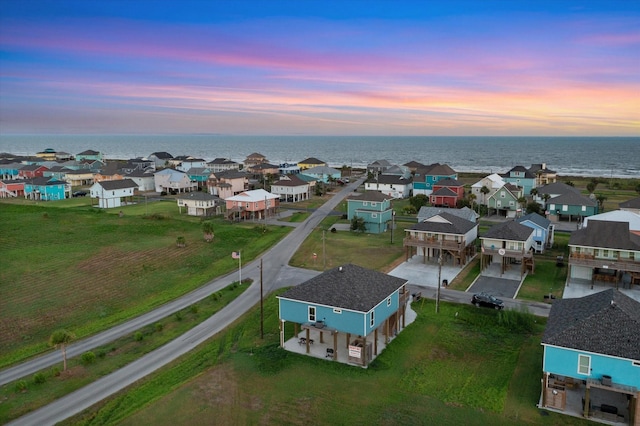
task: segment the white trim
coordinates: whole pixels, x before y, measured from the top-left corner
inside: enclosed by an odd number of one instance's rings
[[[620,360],[640,363],[640,360],[634,360],[629,358],[625,358],[606,354],[581,350],[574,348],[565,347],[561,346],[542,343],[543,346],[547,346],[560,349],[574,351],[572,352],[583,354],[593,355],[611,358]]]
[[[590,376],[591,374],[591,355],[579,354],[578,355],[577,372],[579,375],[583,375]],[[587,363],[586,367],[588,371],[584,372],[580,369],[582,369],[583,365],[581,361],[586,358],[587,362]]]

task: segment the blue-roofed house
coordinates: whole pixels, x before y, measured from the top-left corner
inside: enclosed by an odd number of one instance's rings
[[[366,367],[393,338],[407,325],[408,297],[407,280],[351,264],[347,264],[327,271],[303,283],[293,287],[279,296],[280,340],[281,347],[296,352],[303,350],[308,355],[340,361]],[[287,327],[288,322],[293,324],[293,334]]]
[[[392,197],[377,191],[367,191],[363,193],[355,193],[347,197],[347,218],[351,221],[356,217],[364,219],[366,232],[376,234],[384,232],[388,229],[389,225],[393,218],[393,212],[391,204]]]
[[[554,226],[551,221],[534,212],[516,219],[516,222],[534,229],[533,239],[534,241],[533,247],[536,252],[543,253],[545,248],[553,246],[554,239]]]
[[[606,420],[629,425],[640,425],[640,302],[612,288],[585,297],[556,300],[552,306],[542,339],[543,353],[543,378],[541,407],[592,419]],[[577,407],[571,407],[571,400],[578,401]],[[570,397],[576,392],[576,397]]]
[[[315,178],[319,181],[326,184],[332,180],[339,180],[341,177],[341,171],[327,166],[317,166],[307,169],[303,169],[301,173]]]

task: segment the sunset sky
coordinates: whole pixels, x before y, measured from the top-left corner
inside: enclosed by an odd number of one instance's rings
[[[0,5],[0,133],[133,133],[137,134],[200,133],[259,135],[475,135],[640,136],[640,1],[505,1],[252,1],[234,0],[182,1],[156,0],[67,1],[1,0]]]

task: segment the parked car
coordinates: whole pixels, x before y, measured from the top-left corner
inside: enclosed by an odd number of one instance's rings
[[[83,197],[87,195],[87,192],[85,191],[80,190],[78,191],[73,192],[72,196],[75,197]]]
[[[504,303],[502,300],[495,297],[487,293],[482,292],[482,293],[473,294],[472,298],[471,303],[478,307],[482,306],[483,307],[489,307],[498,310],[504,309]]]

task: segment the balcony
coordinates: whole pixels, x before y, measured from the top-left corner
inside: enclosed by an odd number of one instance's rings
[[[577,253],[571,253],[569,260],[569,265],[584,266],[595,268],[601,268],[615,270],[619,270],[631,272],[640,272],[640,261],[605,258],[597,258],[592,255]]]
[[[462,242],[459,242],[447,240],[438,240],[431,238],[420,239],[413,237],[405,237],[403,241],[404,246],[420,247],[437,248],[441,248],[447,250],[460,250],[465,247]]]

